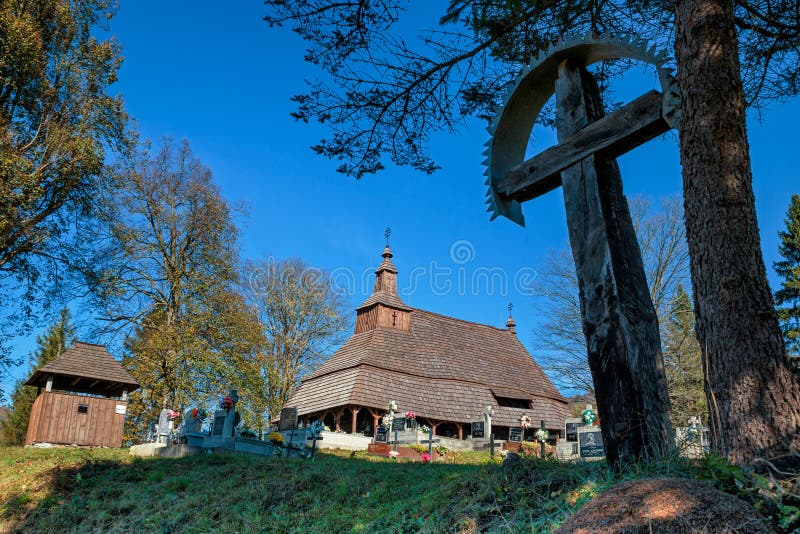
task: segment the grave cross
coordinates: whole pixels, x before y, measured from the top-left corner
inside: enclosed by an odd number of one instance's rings
[[[492,218],[502,215],[524,225],[520,204],[563,185],[569,235],[579,283],[583,325],[609,463],[631,462],[643,455],[665,453],[674,447],[668,415],[668,403],[656,314],[648,290],[641,255],[622,186],[620,174],[614,158],[677,126],[677,84],[664,63],[667,57],[643,46],[638,39],[588,36],[582,39],[558,43],[538,56],[522,73],[489,131],[492,135],[487,152],[488,202]],[[651,91],[606,117],[598,86],[585,67],[596,62],[619,57],[633,58],[656,66],[662,91]],[[559,144],[523,162],[533,124],[553,92],[556,98],[556,121]]]
[[[484,433],[484,437],[488,436],[492,434],[492,417],[495,412],[491,405],[487,405],[484,411],[484,420],[485,426]]]

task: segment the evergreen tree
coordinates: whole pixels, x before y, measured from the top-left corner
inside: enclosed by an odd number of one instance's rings
[[[779,252],[784,260],[773,263],[776,273],[782,278],[781,287],[775,294],[775,298],[778,314],[788,353],[794,358],[800,358],[800,195],[793,195],[787,212],[786,225],[786,231],[779,232],[781,243],[779,247]]]
[[[11,396],[12,406],[7,419],[0,424],[0,442],[6,445],[22,445],[25,441],[31,408],[37,395],[37,389],[33,387],[24,385],[24,380],[19,380]],[[61,312],[58,321],[50,327],[46,334],[37,337],[37,348],[30,356],[30,374],[62,354],[74,339],[74,328],[69,311],[66,307]]]
[[[689,294],[679,284],[671,301],[669,314],[663,325],[664,362],[672,411],[672,424],[677,427],[685,426],[689,417],[699,415],[705,419],[707,408],[703,381],[702,352],[696,336],[694,312]]]

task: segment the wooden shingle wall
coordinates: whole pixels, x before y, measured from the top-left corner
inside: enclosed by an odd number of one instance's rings
[[[36,399],[32,407],[26,439],[26,446],[35,443],[47,443],[71,445],[121,447],[125,415],[116,413],[116,406],[128,406],[126,401],[55,392],[42,392]],[[86,406],[86,413],[79,413],[79,405]]]

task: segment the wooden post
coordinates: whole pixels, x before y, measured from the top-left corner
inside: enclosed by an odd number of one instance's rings
[[[431,429],[434,435],[436,435],[436,430],[440,423],[435,423],[431,422]]]
[[[360,408],[356,407],[351,407],[352,416],[351,433],[355,434],[357,430],[357,415],[360,410]]]
[[[344,412],[344,408],[341,408],[335,412],[335,431],[340,432],[341,432],[341,425],[340,427],[341,418]]]
[[[458,439],[461,440],[463,439],[463,429],[461,424],[459,423],[457,423],[458,433]]]
[[[658,327],[657,318],[649,293],[640,251],[626,200],[623,195],[621,178],[616,160],[596,155],[590,155],[561,171],[569,234],[579,285],[583,328],[587,343],[588,359],[593,378],[607,459],[612,468],[641,458],[665,454],[674,449]],[[585,68],[565,61],[559,66],[559,76],[556,82],[556,121],[559,141],[563,141],[603,115],[603,108],[597,84]]]

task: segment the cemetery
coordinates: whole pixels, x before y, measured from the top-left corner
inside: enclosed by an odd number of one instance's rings
[[[797,110],[784,106],[772,130],[749,119],[800,94],[800,2],[684,0],[674,3],[447,2],[437,7],[411,3],[265,0],[258,14],[209,3],[188,11],[171,5],[50,0],[0,4],[0,405],[0,468],[0,532],[545,533],[800,532],[800,204],[793,162],[773,146],[791,139]],[[370,235],[387,222],[399,225],[403,256],[395,260],[388,226],[376,269]],[[385,171],[388,179],[357,186],[330,179],[338,173],[357,179]],[[311,121],[327,137],[312,145],[296,134]],[[435,14],[433,27],[410,30],[399,22]],[[785,220],[776,222],[776,202],[792,194]],[[182,137],[151,142],[155,127]],[[332,161],[308,160],[298,145]],[[252,21],[270,29],[268,36],[252,33]],[[123,33],[109,23],[120,10]],[[305,92],[285,97],[304,78]],[[651,209],[650,198],[674,195]],[[194,152],[184,132],[199,139]],[[475,137],[475,119],[487,129]]]

